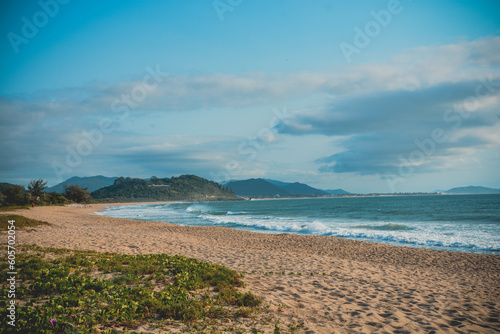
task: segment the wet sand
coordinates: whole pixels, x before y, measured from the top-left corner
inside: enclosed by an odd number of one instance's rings
[[[302,323],[301,333],[500,333],[500,256],[439,251],[386,245],[328,237],[281,234],[265,234],[242,231],[221,227],[184,227],[158,222],[149,222],[100,216],[93,214],[110,204],[87,207],[41,207],[15,212],[28,217],[49,222],[54,225],[17,232],[17,242],[23,244],[36,244],[40,246],[137,254],[164,253],[172,255],[177,254],[223,265],[235,270],[246,272],[247,289],[262,297],[280,321],[284,333],[287,324]]]

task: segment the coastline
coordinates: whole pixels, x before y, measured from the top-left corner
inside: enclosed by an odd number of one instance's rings
[[[441,251],[388,245],[330,237],[284,234],[264,234],[219,227],[184,227],[166,223],[114,218],[93,214],[110,206],[152,203],[97,203],[89,207],[40,207],[16,212],[27,217],[46,221],[54,225],[18,231],[19,244],[36,244],[43,247],[49,247],[116,252],[128,254],[166,253],[172,255],[178,254],[220,264],[235,270],[247,272],[245,279],[248,289],[265,299],[279,315],[284,323],[304,322],[304,332],[327,333],[337,332],[342,333],[388,331],[405,331],[413,333],[444,332],[453,333],[472,332],[491,333],[500,332],[499,316],[500,312],[500,256]]]

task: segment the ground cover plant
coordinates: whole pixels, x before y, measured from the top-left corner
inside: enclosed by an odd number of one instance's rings
[[[0,212],[10,211],[19,210],[26,209],[24,210],[29,210],[30,207],[26,205],[27,206],[0,206]]]
[[[8,221],[13,220],[15,221],[15,225],[16,229],[24,229],[29,227],[33,227],[43,225],[50,225],[50,224],[44,221],[33,219],[18,215],[12,214],[8,215],[0,215],[0,231],[7,231],[9,225]]]
[[[177,323],[189,324],[191,328],[203,329],[227,319],[235,320],[241,317],[247,317],[256,312],[261,301],[250,292],[242,293],[237,290],[243,286],[241,274],[221,266],[179,256],[171,256],[163,254],[141,255],[128,255],[59,249],[41,248],[37,246],[23,246],[16,254],[16,264],[18,285],[16,291],[17,308],[16,329],[23,333],[83,333],[132,331],[141,325],[153,329]],[[0,273],[1,288],[0,295],[7,296],[8,291],[6,270]],[[0,318],[7,319],[7,300],[0,300]],[[2,331],[8,330],[4,325]]]

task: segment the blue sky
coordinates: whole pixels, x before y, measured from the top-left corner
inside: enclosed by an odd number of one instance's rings
[[[500,70],[500,4],[496,1],[261,1],[257,0],[181,1],[96,1],[41,0],[1,4],[0,155],[0,181],[27,184],[30,179],[42,177],[52,185],[73,176],[95,175],[144,177],[195,174],[218,181],[256,177],[302,182],[325,189],[342,188],[352,192],[430,191],[474,184],[500,188]]]

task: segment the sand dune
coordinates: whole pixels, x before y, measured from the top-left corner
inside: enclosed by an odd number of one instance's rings
[[[327,237],[282,234],[276,235],[261,234],[218,227],[183,227],[157,222],[146,222],[92,215],[96,211],[110,205],[95,205],[89,208],[67,207],[39,207],[19,213],[25,216],[50,222],[53,226],[18,232],[17,238],[19,243],[43,246],[137,254],[157,253],[178,254],[224,265],[232,269],[247,272],[245,279],[248,288],[266,300],[283,324],[304,322],[300,332],[315,333],[500,333],[500,256],[458,253],[392,246]]]

